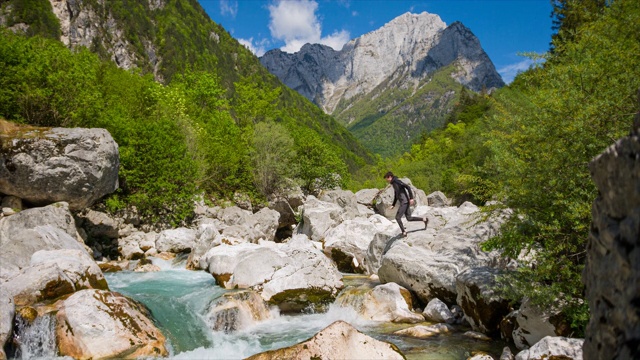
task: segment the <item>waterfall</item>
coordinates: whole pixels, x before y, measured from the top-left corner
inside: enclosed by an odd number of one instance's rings
[[[16,359],[49,359],[57,357],[57,352],[55,340],[55,328],[56,322],[52,314],[47,314],[43,316],[39,316],[31,323],[18,316],[15,338],[18,345],[16,355]]]

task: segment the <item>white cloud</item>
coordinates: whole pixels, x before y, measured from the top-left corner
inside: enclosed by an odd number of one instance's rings
[[[248,39],[238,39],[239,43],[240,43],[246,47],[253,53],[258,57],[262,56],[266,52],[266,48],[269,44],[269,43],[268,39],[264,39],[260,41],[254,41],[253,37],[252,37]]]
[[[353,17],[355,17],[359,15],[360,14],[356,11],[352,11],[352,13],[351,13]]]
[[[237,14],[238,10],[238,4],[237,0],[220,0],[220,11],[221,15],[226,16],[224,15],[229,15],[233,18],[235,18]]]
[[[516,75],[521,72],[528,70],[528,69],[537,62],[533,60],[528,58],[523,60],[516,63],[505,66],[497,70],[502,77],[504,81],[508,84],[512,82]]]
[[[339,51],[350,38],[350,33],[345,30],[337,31],[328,36],[322,37],[322,27],[317,15],[318,3],[313,0],[278,0],[268,6],[271,20],[269,26],[269,28],[273,37],[286,43],[280,50],[291,53],[296,52],[306,43],[320,43],[331,47]]]

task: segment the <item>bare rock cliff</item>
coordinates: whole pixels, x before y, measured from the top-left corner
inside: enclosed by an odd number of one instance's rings
[[[398,78],[403,83],[417,83],[435,71],[449,65],[454,64],[457,70],[450,75],[457,81],[475,91],[501,87],[504,83],[474,34],[461,23],[457,22],[447,26],[437,15],[424,12],[420,14],[407,13],[396,18],[381,28],[350,41],[340,51],[336,51],[327,46],[306,44],[298,53],[290,54],[277,50],[268,51],[261,59],[262,64],[288,86],[297,91],[321,107],[326,113],[333,113],[341,100],[347,100],[357,96],[368,94],[384,83],[397,83]]]

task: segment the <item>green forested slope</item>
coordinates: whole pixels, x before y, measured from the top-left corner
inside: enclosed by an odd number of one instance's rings
[[[256,200],[263,199],[283,183],[283,178],[292,178],[308,189],[316,179],[328,181],[347,181],[351,172],[374,160],[346,129],[298,94],[283,86],[259,64],[258,59],[220,27],[209,19],[196,0],[170,0],[161,8],[151,9],[147,0],[118,0],[103,2],[88,0],[76,3],[84,10],[90,9],[100,21],[112,19],[134,49],[137,68],[131,71],[122,70],[109,60],[108,48],[110,33],[106,31],[98,35],[90,48],[78,47],[70,50],[56,40],[61,32],[57,20],[50,22],[51,8],[47,0],[10,0],[0,4],[6,24],[28,23],[34,19],[47,19],[47,26],[36,26],[32,22],[25,37],[4,30],[0,35],[0,116],[12,121],[44,126],[106,127],[120,145],[122,189],[107,201],[113,210],[134,204],[150,221],[163,217],[178,223],[189,216],[193,195],[204,192],[208,197],[229,198],[237,191],[248,193]],[[154,44],[161,59],[156,75],[163,83],[155,81],[149,56],[144,48],[149,41]],[[275,139],[276,157],[270,156],[274,149],[266,146],[265,138]],[[30,12],[16,12],[24,8]]]
[[[357,99],[349,99],[347,108],[341,103],[335,112],[337,119],[347,125],[348,129],[371,151],[384,157],[394,156],[410,150],[411,144],[417,140],[422,134],[442,127],[444,123],[448,113],[459,96],[460,85],[449,75],[456,68],[453,64],[437,71],[429,77],[421,80],[419,84],[384,83],[367,95]]]
[[[579,335],[588,318],[587,306],[583,299],[583,286],[580,279],[585,257],[585,247],[591,220],[591,206],[597,194],[587,166],[590,160],[630,130],[634,115],[639,109],[637,98],[640,84],[640,3],[634,0],[588,1],[592,6],[568,0],[555,3],[571,19],[583,19],[578,22],[559,23],[559,36],[554,36],[553,51],[545,55],[545,63],[518,76],[513,83],[490,96],[462,96],[445,128],[432,133],[413,146],[411,152],[389,164],[397,174],[410,177],[415,185],[428,191],[441,190],[459,201],[470,199],[480,203],[490,200],[500,200],[503,206],[513,209],[515,214],[502,230],[502,235],[484,244],[488,248],[496,248],[515,258],[522,251],[534,250],[535,265],[520,267],[519,271],[505,279],[515,302],[527,295],[537,303],[562,307],[572,329]],[[370,169],[370,173],[379,173],[382,169]]]

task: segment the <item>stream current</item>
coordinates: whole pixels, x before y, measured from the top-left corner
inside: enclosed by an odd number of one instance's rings
[[[143,273],[127,271],[104,274],[111,290],[119,292],[144,304],[152,313],[157,325],[166,336],[171,359],[240,359],[265,351],[293,345],[309,338],[335,321],[340,320],[346,321],[362,332],[377,339],[393,343],[399,347],[407,359],[467,359],[473,352],[482,351],[498,358],[506,343],[481,341],[462,336],[469,328],[457,327],[452,333],[440,334],[426,340],[394,335],[394,331],[416,325],[406,324],[382,323],[363,320],[351,309],[331,305],[326,312],[295,315],[278,314],[276,309],[272,310],[274,315],[272,319],[260,322],[242,330],[230,333],[212,331],[204,316],[209,303],[228,291],[216,285],[213,277],[208,272],[185,270],[185,259],[170,261],[154,259],[154,264],[159,266],[163,271]],[[29,331],[36,333],[25,340],[18,358],[52,358],[56,348],[52,342],[53,331],[50,322],[33,324],[38,327]],[[344,274],[345,286],[363,284],[367,277]]]

